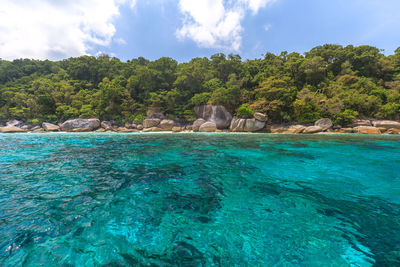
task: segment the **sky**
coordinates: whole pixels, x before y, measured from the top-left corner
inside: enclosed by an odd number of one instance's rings
[[[58,60],[77,56],[106,54],[119,58],[124,61],[141,56],[153,60],[164,56],[173,58],[183,63],[195,57],[208,57],[216,53],[239,54],[245,59],[261,58],[267,52],[278,54],[283,51],[304,53],[314,47],[328,43],[344,45],[372,45],[384,50],[385,55],[392,54],[396,48],[400,47],[400,0],[230,0],[44,0],[0,0],[0,58],[8,60],[22,58]]]

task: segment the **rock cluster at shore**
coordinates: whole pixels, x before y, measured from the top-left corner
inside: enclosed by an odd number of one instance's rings
[[[387,120],[354,120],[352,124],[347,127],[341,127],[333,124],[331,120],[327,118],[320,119],[312,125],[274,125],[269,123],[267,115],[260,113],[255,113],[253,118],[245,118],[233,117],[223,106],[213,105],[205,105],[194,108],[198,119],[192,123],[186,123],[182,120],[165,118],[163,114],[157,110],[150,110],[146,119],[141,124],[133,123],[126,123],[123,125],[116,125],[111,121],[101,121],[95,118],[87,119],[78,118],[76,119],[71,119],[57,125],[52,123],[44,122],[40,125],[30,125],[18,120],[14,120],[7,122],[5,126],[0,126],[0,133],[39,132],[56,132],[60,131],[69,132],[121,132],[125,133],[130,132],[250,132],[258,132],[282,134],[304,134],[327,133],[347,133],[370,134],[400,134],[400,122]]]

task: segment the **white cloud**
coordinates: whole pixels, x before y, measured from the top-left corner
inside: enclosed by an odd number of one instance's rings
[[[224,49],[230,51],[239,51],[241,46],[243,29],[241,25],[241,22],[250,10],[255,15],[261,8],[265,7],[276,0],[240,0],[236,1],[228,0],[179,0],[179,6],[180,10],[184,15],[183,26],[175,32],[177,36],[181,40],[188,38],[196,42],[200,47]]]
[[[270,24],[266,24],[265,26],[264,24],[264,29],[265,31],[269,31],[271,29],[272,25]]]
[[[93,45],[106,46],[110,44],[116,31],[112,20],[119,15],[119,7],[123,4],[130,4],[133,8],[135,0],[71,0],[65,1],[43,0],[38,1],[26,0],[2,0],[0,12],[0,58],[7,59],[24,58],[47,59],[57,59],[88,54]]]

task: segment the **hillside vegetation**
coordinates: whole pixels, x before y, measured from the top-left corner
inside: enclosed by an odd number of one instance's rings
[[[261,59],[243,61],[239,55],[216,54],[208,58],[194,58],[190,62],[178,64],[175,59],[164,57],[152,62],[142,57],[125,62],[103,55],[98,57],[84,56],[54,62],[25,59],[10,61],[0,60],[0,121],[19,119],[36,124],[43,121],[56,122],[79,117],[83,118],[96,117],[102,120],[113,120],[120,123],[144,120],[147,107],[158,107],[170,118],[183,118],[192,122],[195,118],[193,106],[209,103],[224,105],[229,111],[240,116],[250,116],[255,112],[267,113],[271,122],[278,123],[302,123],[313,122],[320,118],[328,117],[338,124],[344,125],[355,118],[400,119],[400,48],[392,55],[386,56],[377,48],[369,46],[355,46],[326,45],[316,47],[304,54],[283,52],[279,55],[268,53]]]

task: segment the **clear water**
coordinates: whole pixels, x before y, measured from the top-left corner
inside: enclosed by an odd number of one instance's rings
[[[205,134],[90,134],[0,134],[0,266],[297,266],[400,266],[400,137],[384,136],[331,135]]]

